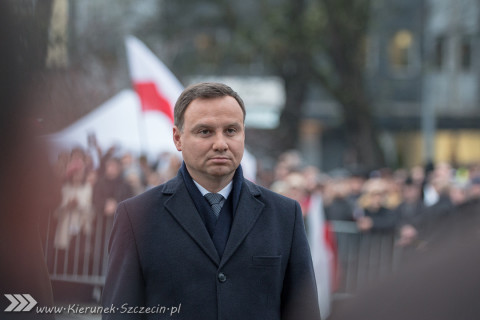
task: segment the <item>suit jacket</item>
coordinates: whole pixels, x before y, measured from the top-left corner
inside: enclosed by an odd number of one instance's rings
[[[103,305],[109,313],[104,313],[104,319],[263,319],[319,319],[317,295],[311,257],[299,204],[295,201],[279,195],[244,179],[237,209],[234,216],[229,237],[221,259],[179,173],[175,178],[138,196],[122,202],[118,208],[109,245],[110,256],[106,281],[103,293]]]

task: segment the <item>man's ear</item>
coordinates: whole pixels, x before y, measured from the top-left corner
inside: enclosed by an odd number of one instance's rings
[[[182,151],[181,136],[181,132],[176,125],[175,127],[174,125],[173,130],[173,141],[178,151]]]

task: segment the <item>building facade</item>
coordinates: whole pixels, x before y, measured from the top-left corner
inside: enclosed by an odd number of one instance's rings
[[[371,100],[375,120],[380,129],[380,140],[388,165],[407,167],[424,164],[429,161],[438,162],[448,162],[458,165],[467,165],[480,161],[480,100],[479,91],[480,63],[478,59],[480,2],[476,0],[451,1],[447,0],[386,0],[372,2],[370,29],[366,42],[366,84]],[[341,125],[335,101],[321,97],[316,100],[311,100],[307,106],[306,118],[318,120],[322,135],[316,143],[322,146],[320,156],[311,155],[310,162],[320,164],[324,170],[330,170],[345,162],[345,142],[338,129]],[[311,137],[306,136],[305,150],[312,145]]]

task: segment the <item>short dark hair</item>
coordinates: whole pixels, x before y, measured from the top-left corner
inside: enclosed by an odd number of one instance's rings
[[[244,103],[238,94],[230,87],[222,83],[206,82],[190,85],[182,92],[175,105],[174,112],[174,123],[180,131],[183,129],[185,111],[191,102],[196,99],[209,99],[228,96],[233,97],[238,103],[243,113],[243,120],[245,121],[246,112]]]

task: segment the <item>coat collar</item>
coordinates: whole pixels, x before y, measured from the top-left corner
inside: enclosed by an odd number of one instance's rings
[[[186,187],[180,171],[175,178],[169,181],[163,186],[162,193],[166,195],[171,195],[164,203],[165,208],[207,255],[217,266],[220,260],[219,256],[204,223],[201,218],[199,213]]]
[[[241,191],[239,197],[238,204],[225,250],[221,260],[217,252],[210,236],[188,192],[180,172],[179,172],[176,177],[164,184],[161,190],[162,193],[171,196],[164,203],[165,207],[174,218],[215,264],[220,267],[224,265],[233,255],[254,225],[263,210],[264,204],[258,198],[261,194],[260,188],[247,180],[243,179]]]
[[[232,225],[230,233],[220,265],[221,268],[232,256],[241,244],[253,227],[261,214],[265,205],[258,198],[260,195],[260,189],[254,184],[244,179],[237,210],[232,223]]]

